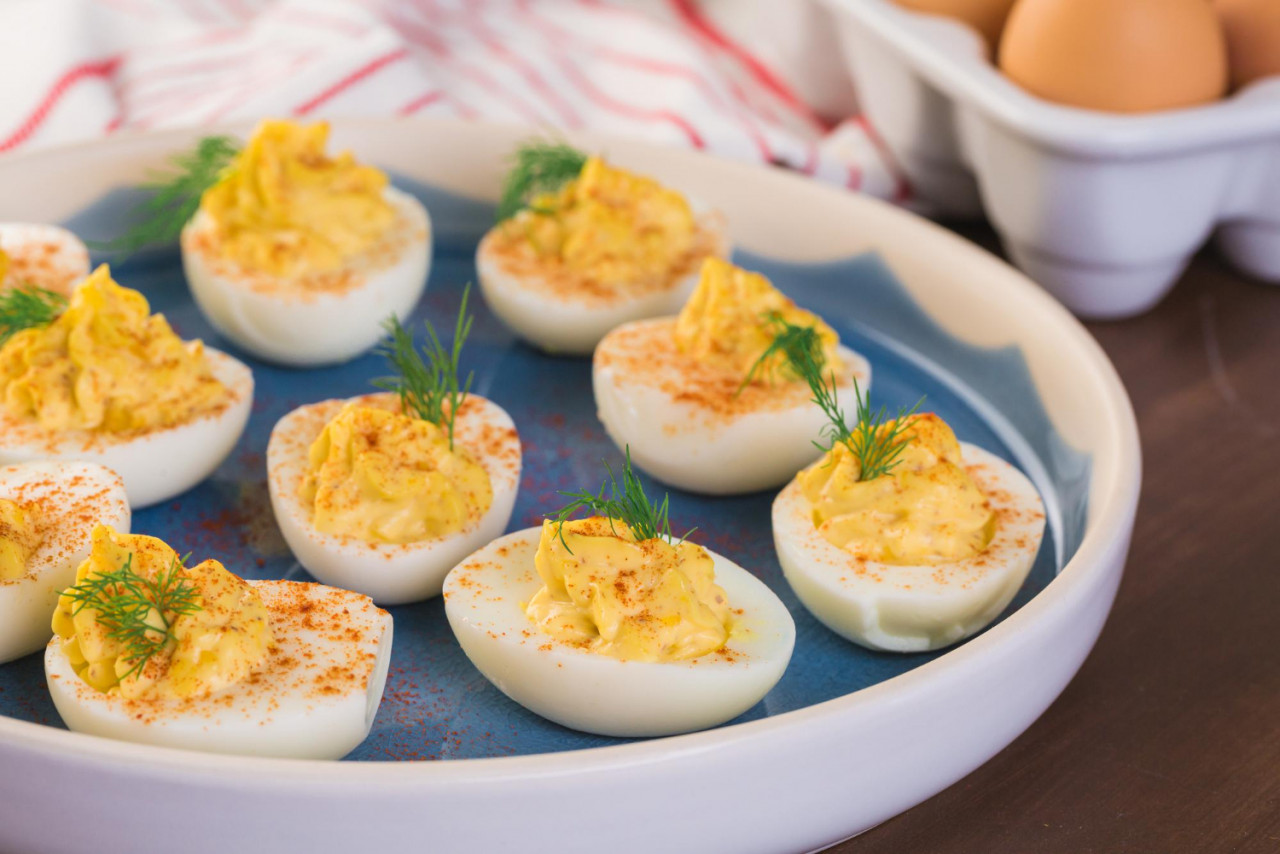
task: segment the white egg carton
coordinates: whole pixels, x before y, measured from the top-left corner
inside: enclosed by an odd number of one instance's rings
[[[905,10],[886,0],[821,0],[832,12],[861,106],[921,198],[939,214],[973,216],[985,211],[1015,262],[1077,314],[1092,318],[1123,318],[1148,310],[1170,290],[1194,253],[1213,236],[1230,261],[1258,279],[1280,284],[1280,79],[1260,82],[1225,101],[1203,107],[1141,116],[1121,116],[1058,106],[1030,95],[1003,77],[988,59],[980,36],[962,23]]]

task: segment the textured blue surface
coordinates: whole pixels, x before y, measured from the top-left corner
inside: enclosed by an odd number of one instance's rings
[[[927,407],[944,417],[961,437],[1042,475],[1039,486],[1061,510],[1060,529],[1052,525],[1031,574],[1008,611],[1018,608],[1053,580],[1059,547],[1068,559],[1083,536],[1088,460],[1067,447],[1051,429],[1017,349],[976,349],[946,335],[922,313],[876,256],[818,265],[794,265],[739,252],[736,261],[769,274],[777,285],[835,325],[845,343],[869,358],[874,367],[873,401],[897,408],[927,395]],[[181,553],[217,558],[247,578],[306,578],[280,537],[270,511],[263,457],[271,428],[278,418],[301,403],[365,392],[370,378],[386,373],[381,359],[370,355],[336,368],[307,371],[273,368],[243,356],[208,327],[188,296],[175,251],[163,251],[135,259],[116,271],[120,282],[142,290],[185,338],[199,337],[250,362],[256,375],[257,395],[245,437],[212,478],[173,502],[135,514],[134,531],[163,537]],[[544,721],[504,697],[472,667],[452,638],[439,600],[391,609],[397,626],[387,691],[369,739],[349,757],[355,760],[434,759],[541,753],[610,744],[619,740],[577,733]],[[517,342],[477,300],[475,326],[464,357],[464,368],[476,371],[475,391],[502,405],[514,417],[524,444],[524,477],[509,530],[526,528],[563,503],[556,490],[599,484],[602,457],[618,468],[620,457],[595,418],[588,361],[548,357]],[[846,642],[813,620],[789,591],[773,552],[770,524],[771,494],[713,500],[675,492],[670,513],[680,528],[698,527],[694,539],[730,557],[766,581],[790,608],[799,630],[792,664],[776,689],[739,721],[780,714],[864,688],[914,668],[942,653],[907,655],[876,654]],[[399,180],[429,206],[437,233],[430,287],[415,315],[449,329],[465,283],[474,279],[473,248],[492,217],[491,207]],[[45,688],[39,654],[0,667],[0,714],[61,727]],[[70,228],[90,239],[108,237],[135,194],[117,191],[69,223]],[[1036,459],[1016,460],[1006,439],[1014,430]]]

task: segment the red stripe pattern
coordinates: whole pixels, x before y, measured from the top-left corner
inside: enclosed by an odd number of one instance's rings
[[[787,74],[760,57],[749,42],[731,37],[698,0],[347,0],[82,0],[113,26],[95,27],[97,59],[41,49],[21,58],[24,82],[0,98],[0,151],[127,130],[209,124],[267,116],[416,115],[425,113],[528,123],[548,128],[590,129],[656,139],[740,159],[782,165],[835,184],[900,200],[909,199],[910,189],[878,134],[859,116],[832,127],[789,81]]]
[[[76,65],[58,77],[35,108],[11,133],[0,142],[0,152],[11,150],[22,144],[32,137],[51,114],[65,95],[79,83],[97,78],[106,78],[113,74],[120,64],[120,57],[113,57],[108,59]]]
[[[297,116],[307,115],[346,90],[375,74],[389,65],[406,57],[409,51],[405,48],[399,48],[373,60],[342,78],[311,99],[295,107],[293,113]]]
[[[693,0],[670,0],[671,6],[689,28],[717,49],[723,51],[740,63],[762,87],[776,96],[788,107],[818,128],[825,130],[826,126],[813,109],[791,90],[781,77],[743,46],[728,37],[702,14]]]

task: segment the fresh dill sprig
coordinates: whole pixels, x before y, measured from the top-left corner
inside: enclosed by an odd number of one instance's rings
[[[27,328],[46,326],[58,317],[67,306],[67,299],[60,294],[29,284],[24,284],[0,292],[0,347],[16,333]]]
[[[656,505],[648,499],[641,483],[632,468],[628,445],[625,449],[625,458],[621,489],[610,465],[605,461],[608,478],[602,485],[597,495],[585,490],[574,492],[562,490],[559,494],[573,500],[554,515],[558,535],[566,550],[572,553],[564,539],[563,526],[577,512],[584,509],[595,515],[604,516],[609,519],[611,527],[615,520],[625,523],[638,541],[661,538],[670,543],[675,539],[670,527],[669,512],[669,496],[665,495],[661,503]],[[678,541],[682,542],[697,529],[690,529]]]
[[[135,209],[135,213],[140,219],[125,234],[111,241],[93,244],[95,248],[132,254],[148,246],[170,243],[178,238],[183,228],[198,210],[204,192],[215,184],[240,151],[239,144],[228,136],[212,136],[201,139],[193,150],[172,156],[170,170],[150,172],[142,188],[153,191],[153,195]]]
[[[463,383],[459,377],[459,356],[472,325],[473,317],[467,313],[470,284],[464,291],[456,324],[451,348],[445,348],[430,321],[426,321],[427,342],[420,349],[415,346],[413,335],[403,327],[398,318],[392,316],[383,324],[390,337],[379,349],[396,373],[392,376],[373,380],[373,386],[398,394],[402,411],[445,428],[448,434],[449,446],[453,450],[455,418],[470,389],[475,374],[469,373]]]
[[[814,327],[791,324],[776,310],[765,313],[765,320],[774,330],[774,339],[753,364],[737,390],[738,395],[755,379],[758,371],[762,371],[777,354],[781,353],[798,377],[807,378],[804,370],[815,370],[820,378],[826,361],[820,336]],[[807,368],[811,363],[814,368]]]
[[[859,461],[859,481],[868,481],[888,474],[900,463],[900,456],[910,444],[911,438],[904,435],[910,427],[909,418],[918,411],[923,402],[923,396],[911,407],[900,408],[889,424],[888,413],[884,405],[874,412],[870,409],[869,396],[862,393],[855,377],[854,391],[857,402],[857,420],[850,434],[841,439]],[[833,386],[831,399],[835,402],[835,392]]]
[[[85,608],[94,609],[96,622],[106,628],[108,637],[119,642],[124,647],[120,657],[133,664],[129,670],[119,677],[119,682],[140,673],[150,660],[164,649],[169,639],[173,618],[202,610],[199,594],[194,585],[179,573],[183,562],[176,558],[152,580],[139,575],[132,567],[133,556],[131,552],[120,569],[94,574],[78,583],[66,593],[74,603],[73,616]]]
[[[828,421],[821,432],[826,442],[813,442],[821,450],[828,453],[836,443],[843,443],[859,462],[859,481],[868,481],[889,474],[898,463],[910,440],[905,434],[909,428],[909,418],[917,412],[924,401],[923,396],[912,407],[900,409],[891,420],[884,404],[877,410],[871,410],[869,396],[862,392],[856,377],[853,381],[856,404],[855,417],[852,427],[839,403],[834,372],[824,377],[823,370],[825,359],[817,332],[813,327],[804,327],[789,323],[776,312],[771,312],[767,318],[776,331],[774,341],[752,368],[742,387],[750,381],[757,367],[775,353],[783,352],[793,371],[809,385],[813,402],[826,414]]]
[[[533,140],[521,145],[512,157],[512,167],[505,180],[496,216],[499,222],[509,219],[528,206],[536,195],[555,191],[579,175],[587,160],[586,154],[564,143],[552,143]]]

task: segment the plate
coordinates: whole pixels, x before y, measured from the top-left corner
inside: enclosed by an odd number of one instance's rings
[[[0,668],[0,849],[28,851],[138,851],[138,839],[182,837],[184,851],[224,851],[233,846],[303,852],[358,850],[580,850],[606,839],[613,850],[772,852],[819,848],[861,831],[945,788],[1003,748],[1042,712],[1076,671],[1101,629],[1122,572],[1140,485],[1140,451],[1131,407],[1115,372],[1094,341],[1061,307],[1005,264],[936,226],[887,205],[817,185],[792,175],[614,139],[570,136],[570,141],[677,186],[727,212],[741,264],[763,271],[801,303],[818,311],[875,366],[874,399],[894,407],[925,395],[960,435],[1014,462],[1033,478],[1045,499],[1050,528],[1032,576],[1002,619],[982,635],[942,653],[899,657],[847,645],[808,616],[786,587],[772,551],[767,494],[720,500],[672,492],[672,518],[701,532],[695,537],[756,573],[780,593],[797,620],[797,646],[788,674],[762,703],[725,727],[680,737],[629,741],[582,735],[543,721],[506,699],[474,670],[452,640],[439,600],[397,608],[392,670],[373,734],[346,762],[325,763],[207,755],[107,741],[62,730],[46,696],[37,655]],[[276,418],[300,403],[360,393],[386,366],[370,355],[336,368],[300,372],[253,362],[258,389],[249,429],[234,453],[210,480],[176,500],[136,514],[133,526],[251,577],[306,577],[285,549],[269,512],[262,456]],[[416,316],[448,327],[473,268],[474,246],[489,224],[506,155],[530,130],[490,125],[388,120],[335,123],[333,143],[389,170],[395,183],[427,203],[437,233],[430,285]],[[620,460],[594,415],[588,361],[548,357],[520,344],[479,303],[464,366],[477,372],[474,389],[510,411],[525,443],[525,473],[510,529],[526,527],[563,503],[556,491],[599,483],[603,459]],[[129,188],[196,136],[186,133],[124,137],[0,161],[0,219],[62,222],[89,239],[109,237],[139,193]],[[133,258],[115,271],[123,283],[141,289],[181,333],[236,352],[204,323],[188,296],[173,248]]]

